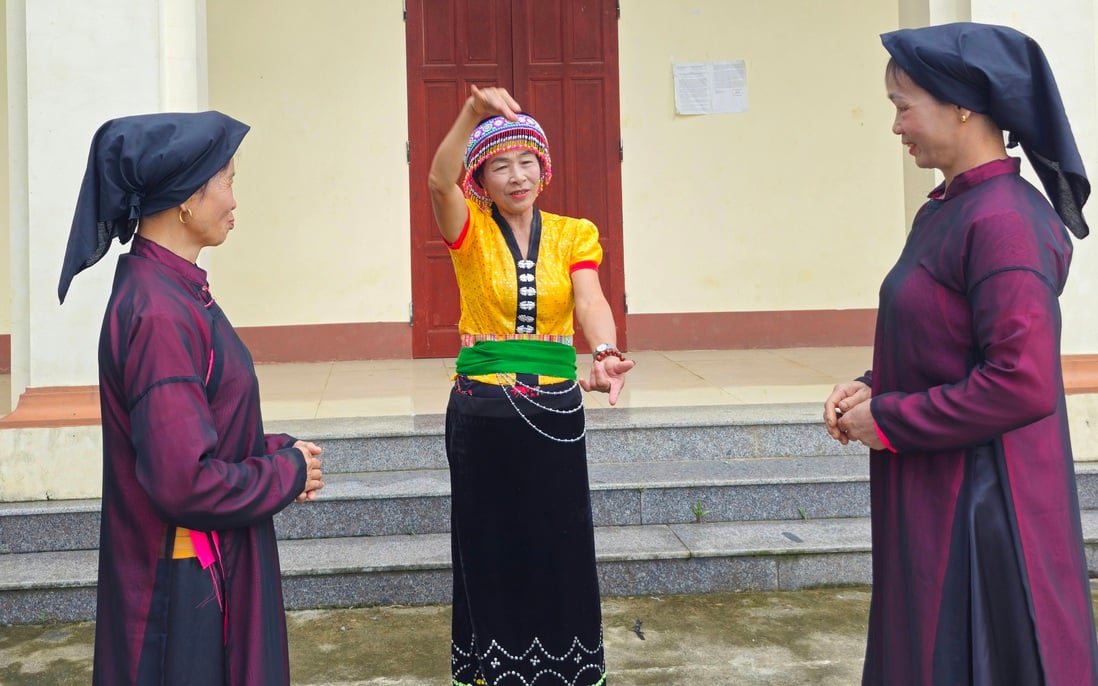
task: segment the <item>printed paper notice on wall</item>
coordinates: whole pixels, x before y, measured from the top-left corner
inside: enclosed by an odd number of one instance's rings
[[[747,111],[746,67],[743,60],[721,62],[673,64],[676,113],[682,115],[689,115],[742,112]]]

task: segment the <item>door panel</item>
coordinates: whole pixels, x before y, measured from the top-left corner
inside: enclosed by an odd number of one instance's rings
[[[406,29],[409,108],[409,155],[413,314],[413,357],[443,357],[456,355],[458,344],[456,325],[460,312],[458,292],[448,251],[435,224],[426,180],[433,153],[450,127],[473,82],[479,86],[509,83],[511,72],[510,0],[408,0]]]
[[[621,174],[619,152],[620,133],[616,3],[606,0],[524,0],[515,3],[514,62],[516,91],[520,103],[527,107],[546,128],[554,163],[554,179],[539,205],[546,211],[589,219],[597,225],[605,255],[599,277],[616,320],[618,345],[626,348],[624,282],[621,255]],[[585,341],[577,326],[576,347],[586,351]]]

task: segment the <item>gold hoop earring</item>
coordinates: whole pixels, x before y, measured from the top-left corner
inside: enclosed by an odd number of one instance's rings
[[[184,206],[179,210],[179,221],[183,224],[187,224],[193,216],[193,212],[189,209]],[[185,220],[184,215],[186,213],[187,218]]]
[[[968,116],[964,114],[962,114],[960,118],[961,123],[966,123],[968,119]]]

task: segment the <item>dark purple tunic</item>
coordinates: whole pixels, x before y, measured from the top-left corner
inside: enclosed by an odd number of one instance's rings
[[[956,176],[943,197],[941,186],[920,210],[899,260],[881,287],[871,383],[873,417],[898,453],[871,452],[873,589],[863,683],[893,686],[905,684],[1098,684],[1098,660],[1060,363],[1060,313],[1057,300],[1066,280],[1072,247],[1062,223],[1044,198],[1018,174],[1018,161],[1001,159]]]
[[[263,434],[258,387],[251,356],[209,293],[204,270],[138,235],[129,254],[120,258],[101,334],[99,352],[104,462],[94,684],[161,684],[167,616],[167,592],[171,579],[170,553],[175,526],[219,533],[227,590],[227,682],[231,684],[289,684],[289,668],[279,562],[272,516],[287,506],[305,487],[305,464],[291,436]]]

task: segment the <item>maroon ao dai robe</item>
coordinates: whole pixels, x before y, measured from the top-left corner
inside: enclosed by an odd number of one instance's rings
[[[286,629],[273,517],[305,489],[305,463],[291,436],[263,434],[258,385],[251,356],[210,294],[203,269],[136,235],[131,252],[120,257],[100,339],[99,354],[104,463],[94,675],[95,685],[162,684],[171,565],[168,559],[174,527],[218,532],[226,585],[227,631],[225,651],[227,684],[266,686],[289,683]]]
[[[940,186],[917,215],[902,254],[882,284],[873,358],[871,407],[875,422],[897,452],[871,451],[873,587],[863,684],[894,686],[909,684],[1063,685],[1098,684],[1098,659],[1060,362],[1061,316],[1057,301],[1067,278],[1072,246],[1065,228],[1044,197],[1020,177],[1018,159],[993,161],[957,176],[945,191]]]

